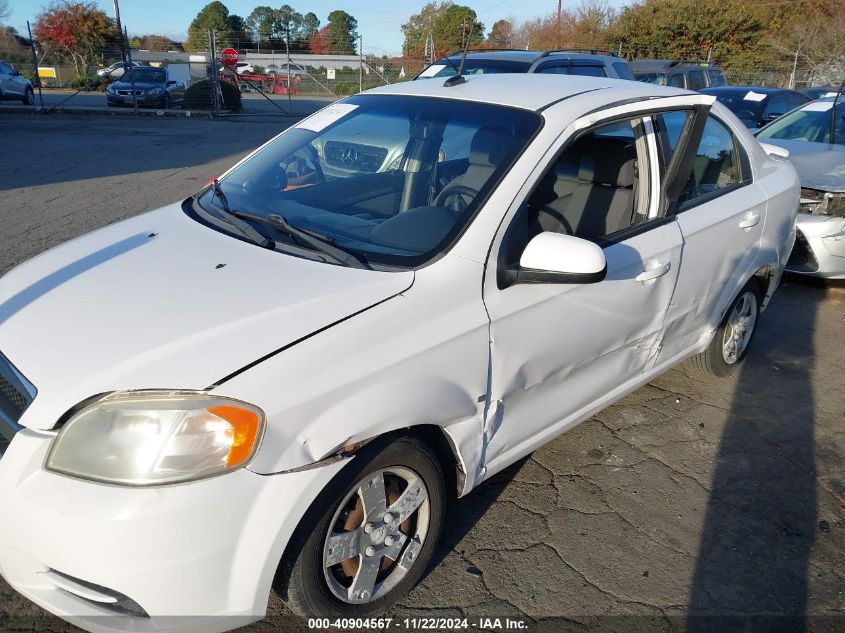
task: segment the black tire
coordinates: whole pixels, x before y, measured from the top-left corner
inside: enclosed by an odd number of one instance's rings
[[[275,584],[276,590],[293,611],[305,617],[368,617],[383,611],[407,594],[417,583],[425,571],[436,548],[442,528],[445,496],[443,474],[434,452],[424,442],[412,436],[403,436],[393,440],[375,441],[361,449],[358,454],[329,484],[320,494],[300,524],[280,565]],[[401,579],[381,597],[364,603],[353,604],[339,599],[333,592],[326,577],[332,570],[324,572],[324,548],[333,520],[342,509],[341,505],[365,477],[391,467],[409,469],[421,478],[428,492],[428,531],[409,569]],[[409,540],[403,547],[403,556],[408,546]],[[390,559],[378,559],[381,563]]]
[[[171,97],[169,93],[165,93],[163,97],[162,98],[162,102],[161,107],[166,110],[171,108],[172,104]]]
[[[714,376],[723,377],[733,374],[742,363],[750,348],[757,330],[763,293],[759,282],[756,278],[752,278],[737,295],[729,307],[706,350],[690,358],[690,364],[700,371]],[[730,332],[732,316],[743,301],[753,301],[753,306],[747,306],[753,310],[754,317],[750,327],[750,331],[738,354],[731,356],[731,362],[725,357],[730,355],[725,352],[726,334]],[[739,310],[744,311],[744,305]]]
[[[27,87],[24,95],[21,100],[24,105],[34,105],[35,101],[34,96],[34,92],[31,87]]]

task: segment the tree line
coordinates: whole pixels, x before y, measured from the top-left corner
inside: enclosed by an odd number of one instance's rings
[[[591,48],[608,49],[630,59],[650,58],[708,60],[734,70],[758,68],[788,68],[795,63],[807,69],[834,65],[845,72],[845,3],[841,0],[804,0],[797,2],[762,0],[638,0],[619,11],[603,0],[584,0],[577,6],[521,22],[504,17],[494,22],[488,34],[472,8],[448,0],[428,3],[401,26],[404,36],[403,55],[422,59],[433,42],[434,58],[461,49],[466,42],[468,30],[472,27],[471,46],[544,50],[559,48]]]
[[[328,13],[325,26],[314,12],[301,13],[288,4],[275,8],[265,5],[255,7],[246,18],[232,14],[223,2],[215,0],[201,9],[188,28],[188,38],[185,44],[186,50],[193,51],[206,50],[208,46],[208,30],[216,31],[217,45],[259,49],[264,48],[321,53],[333,52],[350,54],[357,53],[358,31],[357,20],[345,11],[337,10]]]
[[[803,0],[799,3],[768,0],[639,0],[619,11],[602,0],[583,0],[580,5],[521,22],[506,17],[495,21],[488,32],[472,8],[447,0],[427,3],[400,27],[404,36],[403,56],[410,58],[439,57],[466,45],[540,50],[573,47],[610,49],[628,58],[704,59],[733,70],[768,69],[825,69],[827,75],[836,76],[845,72],[845,3],[841,0]],[[288,4],[279,7],[257,6],[244,18],[230,12],[224,3],[214,0],[201,9],[188,28],[185,50],[207,50],[209,29],[217,32],[218,47],[290,49],[294,51],[357,53],[359,24],[353,16],[340,9],[329,13],[324,24],[314,12],[301,13]],[[81,73],[98,61],[103,51],[116,51],[122,43],[113,20],[92,1],[56,0],[37,16],[33,31],[39,46],[39,61],[49,59],[71,64]],[[0,0],[0,52],[23,56],[29,42],[1,21],[8,15],[8,0]],[[179,45],[159,35],[133,37],[132,46],[163,51]]]

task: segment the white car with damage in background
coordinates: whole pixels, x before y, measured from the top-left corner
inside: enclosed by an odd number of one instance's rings
[[[0,495],[0,573],[16,590],[51,612],[91,631],[226,630],[264,617],[272,589],[302,615],[363,617],[382,612],[414,587],[432,558],[443,524],[446,495],[462,496],[504,468],[686,358],[710,373],[727,375],[742,361],[792,248],[799,184],[791,163],[766,153],[741,122],[708,96],[640,83],[601,78],[524,74],[402,83],[350,97],[309,117],[267,143],[189,199],[79,237],[23,263],[0,279]],[[389,150],[402,146],[400,161]]]
[[[755,135],[762,144],[779,147],[787,152],[789,158],[799,175],[801,186],[799,213],[796,223],[796,243],[786,268],[788,272],[829,279],[845,279],[845,96],[832,97],[816,100],[793,110],[781,118],[760,129]]]

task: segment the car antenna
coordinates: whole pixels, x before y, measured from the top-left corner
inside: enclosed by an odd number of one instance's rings
[[[830,144],[833,145],[835,144],[836,136],[836,106],[839,98],[842,94],[845,89],[845,78],[840,85],[836,95],[834,99],[831,111],[831,117]]]
[[[461,62],[456,75],[448,78],[443,85],[445,87],[450,87],[467,82],[462,73],[472,38],[475,24],[473,23],[470,28],[469,33],[462,54]]]

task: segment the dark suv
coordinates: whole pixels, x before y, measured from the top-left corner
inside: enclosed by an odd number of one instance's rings
[[[470,75],[504,73],[540,73],[605,77],[633,80],[633,75],[626,60],[611,52],[595,49],[564,49],[544,51],[534,51],[499,49],[471,49],[467,55],[463,69],[463,75]],[[434,62],[421,72],[415,79],[444,78],[455,75],[461,63],[463,52],[454,52]]]
[[[657,60],[647,59],[631,61],[630,66],[636,80],[652,84],[683,88],[696,91],[704,88],[726,86],[727,82],[722,69],[707,62],[675,60]]]

